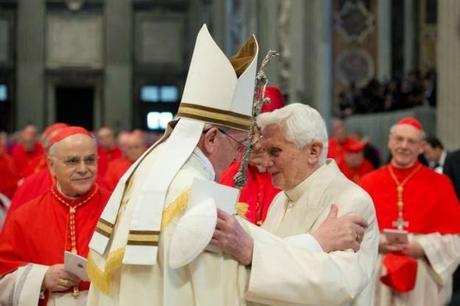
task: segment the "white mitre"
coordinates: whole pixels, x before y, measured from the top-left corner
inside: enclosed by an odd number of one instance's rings
[[[90,248],[102,255],[106,250],[112,237],[115,222],[125,187],[137,166],[142,167],[142,159],[154,150],[159,143],[164,143],[156,162],[151,168],[136,202],[131,204],[135,205],[127,243],[123,259],[123,264],[154,265],[157,261],[157,250],[161,227],[162,217],[167,190],[174,177],[193,152],[201,136],[205,123],[210,123],[241,130],[250,130],[251,119],[258,51],[257,41],[253,36],[243,45],[236,55],[229,59],[225,55],[213,40],[204,24],[197,37],[195,46],[181,102],[175,122],[174,128],[168,130],[162,138],[155,144],[127,171],[118,184],[111,197],[99,221],[95,232],[90,243]]]

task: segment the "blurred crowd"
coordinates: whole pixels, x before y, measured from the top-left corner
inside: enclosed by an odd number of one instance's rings
[[[50,181],[47,158],[50,141],[57,132],[68,125],[61,123],[56,123],[47,127],[41,134],[34,125],[28,125],[21,130],[10,135],[4,132],[0,132],[0,220],[12,201],[16,202],[17,198],[30,198],[30,193],[29,182],[41,182]],[[138,130],[128,131],[124,130],[116,134],[110,127],[104,126],[93,133],[98,143],[97,153],[98,177],[98,183],[112,191],[119,179],[132,163],[137,160],[152,143],[157,139],[159,135]]]
[[[371,79],[364,87],[358,88],[354,83],[338,94],[338,108],[337,112],[339,117],[344,118],[354,114],[361,114],[391,111],[410,108],[423,105],[436,106],[436,76],[435,72],[431,71],[423,75],[418,71],[411,72],[402,79],[394,78],[386,82],[381,82],[376,79]]]
[[[329,151],[328,156],[335,159],[339,167],[348,178],[358,183],[361,177],[370,172],[380,167],[388,161],[382,161],[382,153],[360,130],[347,131],[344,120],[339,119],[335,119],[332,124],[331,129],[331,135],[329,143]],[[419,162],[439,173],[447,175],[451,180],[456,190],[458,199],[460,199],[460,180],[459,173],[455,173],[454,168],[459,167],[458,162],[454,157],[460,154],[460,150],[448,152],[438,137],[431,135],[427,135],[424,140],[423,153],[419,155]]]

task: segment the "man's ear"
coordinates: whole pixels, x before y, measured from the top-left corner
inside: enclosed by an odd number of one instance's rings
[[[315,163],[320,159],[322,151],[323,151],[323,145],[322,143],[318,141],[313,141],[309,147],[308,145],[308,150],[309,158],[310,162]]]
[[[204,152],[206,156],[215,152],[217,148],[217,139],[218,129],[214,127],[212,127],[205,132],[202,139],[202,149]]]
[[[55,176],[54,165],[55,167],[55,162],[54,158],[53,158],[49,156],[47,157],[48,167],[50,172],[52,176]]]

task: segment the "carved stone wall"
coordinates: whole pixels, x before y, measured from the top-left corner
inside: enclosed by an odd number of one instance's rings
[[[142,14],[136,17],[136,62],[140,64],[168,64],[180,67],[184,60],[184,18],[177,16],[161,17],[147,16]]]
[[[74,67],[85,67],[98,69],[103,67],[103,15],[87,13],[72,13],[65,11],[56,11],[48,14],[47,21],[46,44],[47,48],[46,63],[47,68]]]

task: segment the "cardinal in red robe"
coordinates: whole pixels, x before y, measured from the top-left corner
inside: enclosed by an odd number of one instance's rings
[[[117,145],[112,129],[106,126],[100,128],[97,132],[98,148],[98,154],[99,158],[98,162],[99,172],[102,177],[104,177],[109,167],[111,162],[121,157],[122,157],[122,151]]]
[[[7,152],[7,143],[6,134],[4,135],[0,135],[0,193],[11,199],[17,187],[17,183],[19,179],[19,176],[15,167],[14,161],[11,157]]]
[[[344,175],[349,179],[356,183],[366,174],[374,170],[374,168],[368,160],[364,158],[363,152],[365,144],[357,140],[351,139],[343,146],[344,152],[344,159],[339,162],[338,166]]]
[[[460,247],[457,236],[460,232],[460,210],[453,186],[448,177],[437,173],[419,163],[417,157],[422,152],[424,132],[420,121],[410,117],[401,120],[390,130],[389,145],[392,156],[391,163],[361,178],[360,184],[370,195],[374,201],[379,227],[382,232],[387,229],[409,232],[409,241],[399,243],[390,241],[385,234],[381,235],[379,250],[381,254],[381,273],[377,288],[376,305],[381,306],[392,300],[401,300],[401,305],[438,305],[445,302],[445,292],[449,292],[449,287],[453,272],[458,264],[458,252],[454,250]]]
[[[328,147],[328,158],[332,158],[339,164],[344,160],[344,156],[345,152],[344,148],[347,144],[353,140],[347,134],[346,128],[344,122],[339,119],[335,119],[332,126],[332,137],[330,137]]]
[[[47,154],[43,154],[34,158],[24,170],[23,173],[23,177],[27,177],[35,173],[39,172],[48,167],[47,162]],[[44,149],[45,153],[48,151],[49,147],[49,143],[52,137],[61,129],[69,125],[58,122],[50,125],[46,128],[42,135],[41,142]]]
[[[36,305],[53,305],[57,303],[65,303],[65,299],[85,299],[88,283],[82,281],[75,275],[66,271],[63,264],[65,251],[86,257],[88,252],[88,244],[100,215],[109,197],[108,191],[95,184],[97,169],[97,155],[96,142],[85,129],[78,127],[68,127],[63,129],[53,138],[49,160],[51,172],[54,178],[54,186],[41,196],[27,203],[12,213],[0,236],[0,286],[5,293],[13,292],[25,303]],[[18,286],[25,282],[25,287]],[[0,300],[1,305],[5,301]],[[0,299],[4,296],[0,294]]]
[[[20,142],[14,146],[11,154],[20,177],[26,177],[29,173],[28,174],[29,169],[34,168],[39,160],[39,157],[43,155],[44,151],[42,145],[38,141],[38,135],[35,127],[31,126],[27,126],[20,134]]]
[[[120,144],[121,149],[122,147],[123,156],[119,158],[114,160],[110,163],[110,167],[108,168],[104,178],[107,184],[112,191],[115,188],[119,180],[132,164],[145,152],[146,148],[145,144],[145,140],[143,132],[137,130],[132,132],[133,133],[124,132],[124,136],[123,145]]]
[[[46,167],[45,167],[39,171],[37,171],[24,179],[22,183],[17,189],[11,201],[6,220],[12,212],[26,203],[50,190],[54,183],[54,178],[51,174],[46,161],[45,162]],[[52,138],[62,129],[68,126],[67,124],[57,123],[56,124],[50,125],[44,133],[43,142],[46,151],[48,151]],[[98,185],[106,189],[111,190],[110,185],[98,173],[96,179]],[[44,160],[47,157],[43,157]]]

